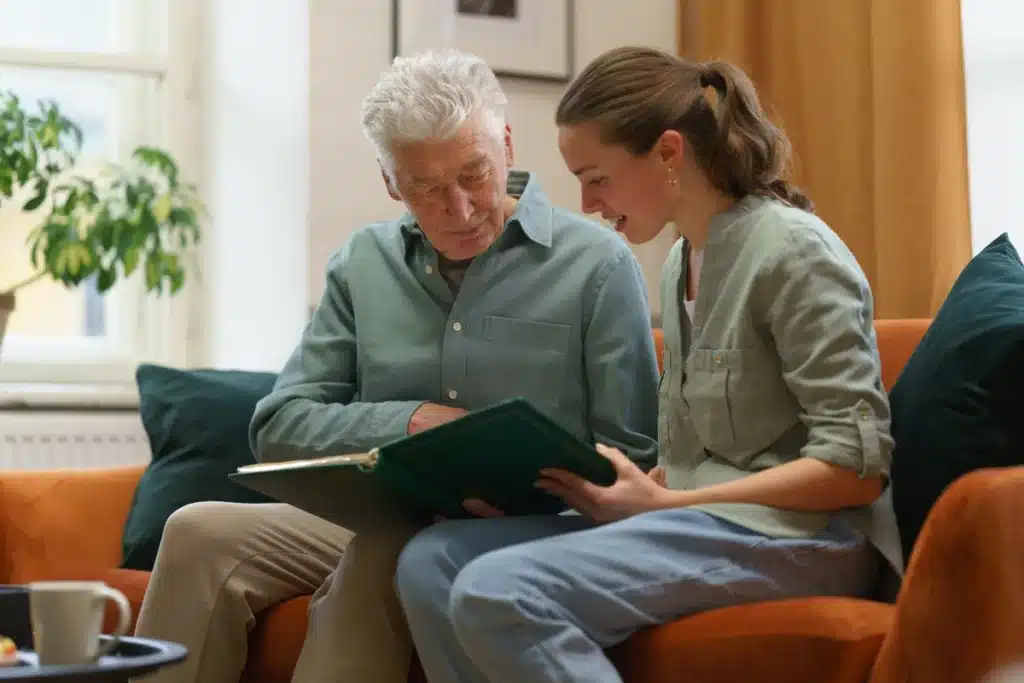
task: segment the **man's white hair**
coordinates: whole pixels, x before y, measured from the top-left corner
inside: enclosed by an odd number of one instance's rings
[[[444,50],[397,58],[363,101],[361,116],[363,132],[376,148],[379,161],[390,177],[394,173],[393,146],[397,143],[418,141],[428,138],[446,139],[454,135],[463,124],[477,116],[483,116],[484,124],[499,141],[503,139],[507,99],[494,73],[480,57],[453,50]]]

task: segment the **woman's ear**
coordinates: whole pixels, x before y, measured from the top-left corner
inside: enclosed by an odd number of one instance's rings
[[[675,130],[666,130],[659,138],[655,146],[660,161],[668,167],[679,168],[687,147],[687,142],[684,136],[679,132]]]

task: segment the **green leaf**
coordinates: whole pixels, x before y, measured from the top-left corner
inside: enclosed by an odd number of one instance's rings
[[[122,264],[125,276],[130,276],[136,269],[139,263],[140,249],[136,248],[129,248],[122,254]]]
[[[168,218],[170,223],[176,226],[189,227],[197,225],[197,218],[196,213],[192,208],[180,207],[176,207],[171,210]]]
[[[165,152],[156,148],[143,146],[135,149],[132,156],[136,160],[147,166],[160,170],[166,177],[171,188],[174,189],[178,184],[178,169],[177,165],[171,157]]]
[[[169,273],[170,283],[170,290],[172,294],[176,293],[180,290],[184,283],[184,270],[179,267]]]
[[[139,209],[138,225],[143,232],[153,240],[153,244],[158,248],[163,248],[160,232],[161,225],[150,210],[148,206],[143,205]]]
[[[158,259],[154,257],[154,252],[150,252],[147,256],[145,264],[145,286],[147,291],[151,291],[157,288],[160,281],[160,272]]]
[[[165,271],[171,271],[179,268],[179,258],[177,254],[173,253],[164,253],[162,257],[162,266]]]
[[[82,175],[72,176],[83,141],[82,128],[63,113],[57,101],[43,100],[28,108],[12,92],[0,90],[0,197],[9,198],[19,186],[32,186],[21,210],[44,212],[39,224],[25,239],[32,263],[56,281],[72,287],[95,275],[98,288],[105,292],[119,277],[134,274],[143,260],[146,291],[179,291],[184,285],[187,273],[182,265],[180,251],[200,242],[199,215],[205,210],[192,183],[181,183],[178,164],[166,150],[145,146],[134,149],[130,168],[109,164],[102,172],[102,184]]]
[[[170,217],[172,209],[172,195],[168,192],[159,196],[153,204],[150,210],[155,221],[160,224],[167,222]]]
[[[30,237],[29,241],[31,242],[30,247],[30,262],[34,270],[39,270],[39,257],[41,249],[45,244],[39,239],[34,240]]]
[[[22,210],[26,212],[31,212],[37,210],[45,201],[48,195],[49,183],[46,179],[41,178],[36,181],[35,188],[35,194],[23,205]]]
[[[102,269],[98,271],[97,284],[97,289],[99,293],[105,293],[113,286],[117,278],[115,269]]]
[[[14,173],[10,167],[6,163],[0,162],[0,195],[11,199],[14,185]]]
[[[17,181],[19,185],[27,185],[37,168],[27,155],[23,155],[18,160],[14,170],[16,175]]]
[[[97,215],[95,221],[89,231],[88,236],[91,241],[96,243],[105,250],[116,250],[118,236],[117,232],[120,226],[118,222],[112,220],[104,213]]]
[[[65,248],[67,274],[77,282],[83,280],[92,270],[91,266],[93,261],[93,255],[86,246],[80,242],[69,242]]]

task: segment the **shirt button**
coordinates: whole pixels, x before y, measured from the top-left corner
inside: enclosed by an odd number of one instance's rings
[[[425,267],[425,271],[427,275],[432,274],[433,270],[433,268],[430,264]]]
[[[448,391],[448,397],[453,400],[457,398],[459,393],[455,390],[453,389]]]
[[[462,326],[460,322],[455,322],[452,327],[452,328],[455,332],[459,332],[462,330]]]

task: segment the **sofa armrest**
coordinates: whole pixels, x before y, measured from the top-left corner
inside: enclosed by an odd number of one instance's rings
[[[717,609],[643,631],[609,653],[627,683],[681,683],[685,681],[712,683],[756,680],[762,683],[862,683],[867,680],[878,651],[893,622],[894,610],[892,605],[850,598],[816,597],[781,600]]]
[[[144,465],[105,469],[37,471],[0,471],[0,583],[18,583],[116,567],[120,563],[122,531],[136,486],[144,470]]]
[[[1024,661],[1024,636],[1021,628],[1024,603],[1024,534],[1020,529],[1024,514],[1024,466],[977,469],[950,483],[931,510],[912,551],[898,600],[893,628],[878,657],[872,683],[905,683],[909,681],[941,681],[945,683],[977,683],[1002,667]]]
[[[877,319],[874,324],[881,358],[883,386],[891,391],[903,369],[930,326],[932,319]]]

